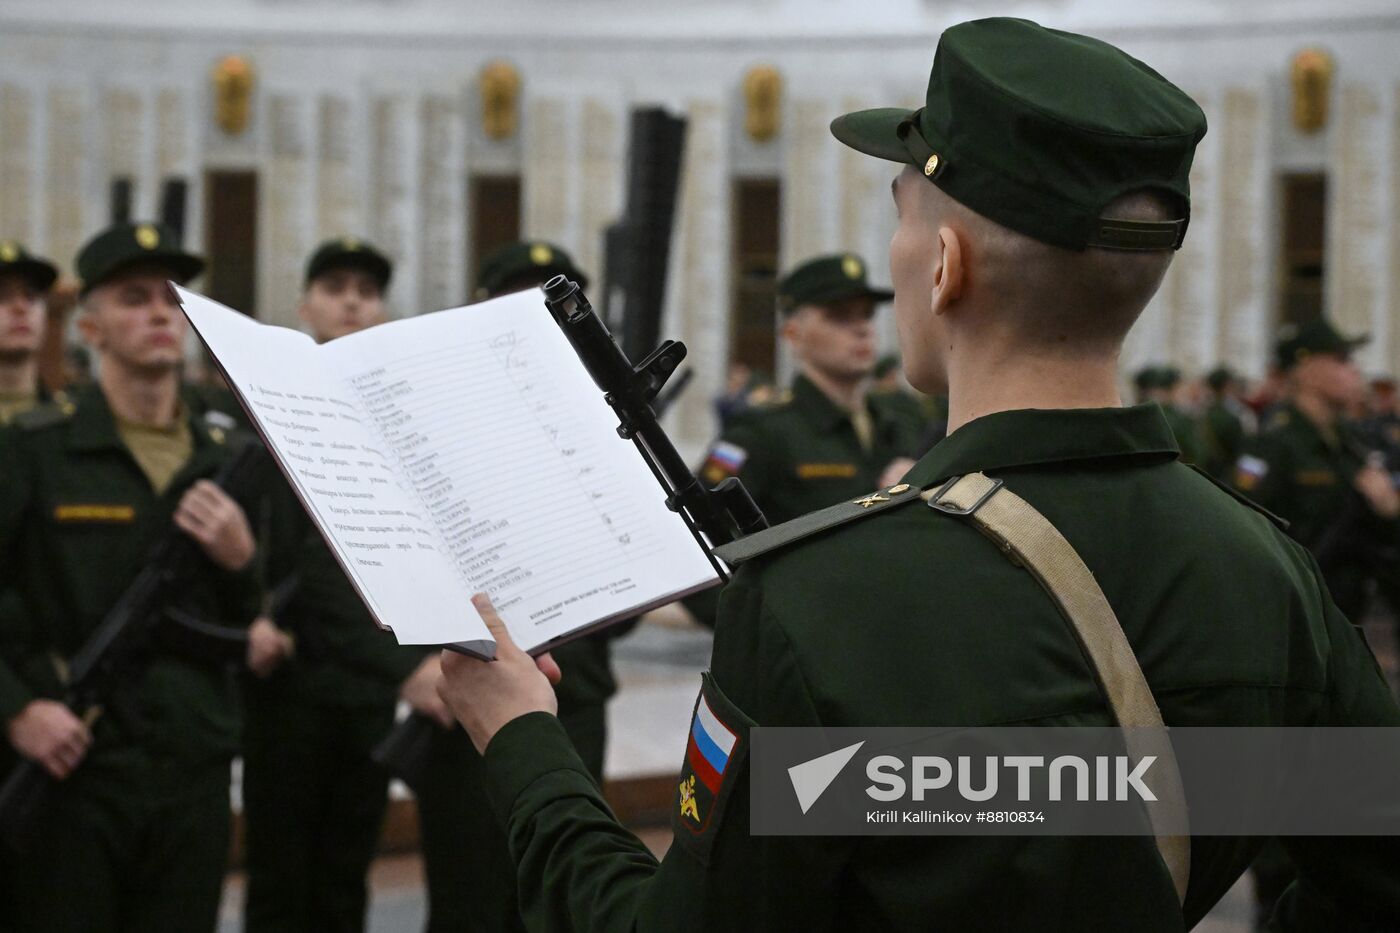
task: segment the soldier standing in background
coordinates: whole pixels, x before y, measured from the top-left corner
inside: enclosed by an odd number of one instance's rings
[[[454,725],[434,733],[418,792],[420,834],[429,904],[427,933],[504,933],[523,930],[513,865],[504,830],[488,796],[481,758],[464,731]],[[597,788],[602,786],[606,741],[606,702],[617,690],[609,658],[609,641],[626,631],[626,625],[564,644],[551,652],[565,674],[558,691],[560,723]],[[538,286],[558,274],[565,274],[586,288],[588,280],[564,250],[548,242],[530,241],[506,245],[483,260],[475,294],[483,300]],[[427,655],[436,666],[438,652]]]
[[[1222,366],[1214,369],[1206,376],[1206,386],[1210,393],[1210,398],[1201,419],[1201,429],[1205,458],[1202,465],[1213,477],[1228,482],[1233,476],[1234,466],[1242,452],[1248,431],[1244,420],[1249,411],[1241,401],[1242,385],[1239,379],[1229,368]]]
[[[5,480],[0,486],[0,706],[10,744],[20,755],[40,763],[59,783],[36,819],[30,847],[4,867],[3,929],[20,933],[212,930],[215,926],[229,843],[229,764],[237,746],[240,719],[235,684],[223,661],[157,645],[149,662],[111,697],[94,723],[83,722],[62,702],[66,664],[112,608],[171,524],[193,539],[207,558],[187,585],[179,608],[206,622],[246,627],[256,611],[257,593],[253,535],[243,509],[208,478],[231,457],[224,428],[197,414],[183,401],[178,376],[187,324],[165,283],[198,275],[203,260],[182,250],[170,229],[154,224],[118,224],[88,241],[76,259],[84,306],[77,326],[100,360],[100,379],[64,407],[44,406],[18,416],[0,449]],[[253,664],[278,641],[269,626],[249,630],[248,662]]]
[[[57,277],[57,269],[46,260],[28,254],[23,245],[13,241],[0,241],[0,424],[8,423],[18,414],[35,408],[47,396],[39,381],[38,354],[45,335],[46,319],[45,297]]]
[[[1400,496],[1381,463],[1369,461],[1367,452],[1341,419],[1361,395],[1361,376],[1350,355],[1367,337],[1350,338],[1340,334],[1326,318],[1318,318],[1302,326],[1285,328],[1276,345],[1277,362],[1286,379],[1285,399],[1274,409],[1236,463],[1234,483],[1241,492],[1290,523],[1289,534],[1314,553],[1334,600],[1348,618],[1360,624],[1366,608],[1366,584],[1371,571],[1370,555],[1378,548],[1393,548],[1400,537]]]
[[[711,486],[730,476],[738,475],[770,523],[779,523],[895,481],[912,465],[922,425],[907,408],[866,391],[875,366],[875,332],[872,320],[878,306],[891,300],[892,292],[869,285],[864,261],[851,254],[818,257],[801,264],[778,283],[781,334],[793,351],[800,371],[789,390],[767,405],[754,407],[734,417],[710,451],[700,475]]]
[[[279,477],[267,547],[266,585],[273,593],[286,586],[292,594],[274,620],[291,659],[275,671],[270,663],[255,669],[245,688],[248,711],[244,750],[243,792],[247,832],[247,894],[244,928],[251,933],[357,933],[364,928],[367,903],[366,876],[374,855],[387,803],[388,775],[369,757],[373,746],[391,729],[400,693],[417,709],[450,724],[434,688],[438,662],[398,647],[392,635],[378,627],[288,484]],[[391,262],[371,244],[344,237],[323,243],[308,260],[299,315],[318,344],[372,327],[384,320],[383,298],[392,274]]]
[[[1155,402],[1161,408],[1181,452],[1181,459],[1186,463],[1203,464],[1205,457],[1199,429],[1196,423],[1179,405],[1176,394],[1181,382],[1181,371],[1171,366],[1148,366],[1139,371],[1134,378],[1138,403]]]

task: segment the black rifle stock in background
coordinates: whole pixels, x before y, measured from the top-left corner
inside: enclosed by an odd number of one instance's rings
[[[91,726],[111,696],[138,677],[141,669],[156,649],[228,663],[243,663],[247,649],[247,630],[208,623],[172,608],[183,595],[193,572],[208,559],[195,540],[171,524],[156,544],[134,580],[69,662],[69,679],[63,702]],[[55,781],[43,767],[30,759],[20,759],[0,786],[0,838],[13,848],[21,848],[27,828]],[[269,460],[260,443],[250,442],[243,445],[215,476],[213,481],[235,500],[245,501],[265,475]]]
[[[668,508],[678,513],[709,556],[713,548],[767,527],[767,522],[740,481],[734,476],[708,489],[691,470],[660,425],[655,401],[669,378],[687,353],[682,342],[665,340],[639,364],[633,365],[577,284],[561,275],[544,284],[547,307],[619,419],[618,436],[633,442],[665,492]],[[414,713],[398,724],[372,752],[373,759],[413,789],[423,775],[425,759],[436,723],[422,713]],[[726,575],[723,566],[710,556],[712,564],[723,579]]]
[[[621,349],[631,359],[641,358],[659,343],[676,206],[687,121],[658,107],[633,109],[631,116],[626,204],[621,218],[606,230],[604,273],[603,321],[620,336]]]

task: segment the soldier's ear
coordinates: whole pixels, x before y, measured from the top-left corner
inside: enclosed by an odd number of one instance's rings
[[[933,288],[931,298],[932,309],[935,315],[940,315],[961,297],[965,278],[965,269],[963,263],[963,246],[960,235],[952,227],[942,226],[938,230],[933,273]]]

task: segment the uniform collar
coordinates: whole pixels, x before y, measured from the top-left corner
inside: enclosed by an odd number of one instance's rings
[[[908,474],[906,481],[924,488],[954,476],[972,472],[1068,462],[1134,457],[1163,463],[1177,458],[1180,451],[1161,409],[1153,403],[1124,408],[1045,410],[1028,409],[997,412],[969,422],[935,445]]]
[[[791,403],[814,428],[825,431],[834,430],[851,423],[851,412],[838,406],[813,382],[804,375],[798,374],[791,385]],[[884,420],[884,413],[879,405],[872,405],[867,394],[862,401],[877,424]]]
[[[74,409],[69,425],[67,444],[70,449],[86,451],[126,448],[120,436],[116,417],[99,385],[94,382],[79,389],[73,399]],[[220,444],[223,438],[213,438],[203,418],[194,416],[183,387],[180,394],[181,404],[181,416],[187,419],[190,425],[196,450]]]
[[[1335,451],[1340,445],[1340,437],[1336,423],[1330,429],[1319,426],[1300,408],[1291,401],[1286,401],[1281,410],[1296,432],[1302,435],[1314,446],[1329,451]]]

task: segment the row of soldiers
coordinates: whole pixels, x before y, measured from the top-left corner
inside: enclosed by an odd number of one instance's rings
[[[387,776],[369,753],[391,728],[400,699],[439,723],[417,793],[432,930],[518,928],[512,871],[500,825],[486,800],[477,754],[438,696],[436,655],[397,647],[379,630],[289,489],[277,480],[252,504],[233,502],[207,480],[245,421],[228,393],[178,382],[185,324],[163,281],[188,281],[204,265],[159,224],[120,225],[95,237],[77,256],[83,307],[77,326],[101,364],[96,384],[52,398],[37,381],[36,355],[43,333],[43,302],[57,270],[14,243],[0,244],[0,414],[12,424],[5,437],[6,599],[0,674],[11,746],[62,779],[62,800],[35,830],[43,845],[15,862],[7,910],[21,929],[89,929],[93,917],[132,918],[126,928],[202,928],[213,921],[227,847],[227,762],[242,752],[248,875],[247,930],[360,929],[366,909],[365,880],[385,811]],[[1361,381],[1350,354],[1359,343],[1321,320],[1280,335],[1277,361],[1285,390],[1252,431],[1232,376],[1211,374],[1212,404],[1196,422],[1176,403],[1179,375],[1162,366],[1138,373],[1139,400],[1160,404],[1187,460],[1196,460],[1291,522],[1294,535],[1314,552],[1341,607],[1357,619],[1373,583],[1389,596],[1395,543],[1383,539],[1400,504],[1377,443],[1395,439],[1394,418],[1349,423]],[[701,467],[707,483],[739,475],[771,521],[777,523],[896,482],[941,435],[940,422],[909,395],[878,384],[874,315],[892,293],[871,285],[863,259],[846,253],[806,261],[779,281],[780,327],[800,370],[789,389],[734,411]],[[122,701],[95,723],[80,722],[62,703],[62,667],[120,592],[150,541],[167,519],[196,539],[210,559],[198,613],[249,627],[246,671],[233,682],[217,665],[161,657]],[[331,340],[381,323],[393,264],[369,243],[347,238],[325,242],[307,262],[298,315],[317,341]],[[594,777],[601,782],[606,700],[615,692],[605,639],[595,637],[559,649],[561,720]],[[483,264],[478,293],[482,299],[529,287],[561,272],[588,283],[563,250],[543,242],[508,246]],[[1209,462],[1204,436],[1230,451]],[[270,616],[269,595],[291,592]]]
[[[37,356],[45,328],[44,297],[58,276],[54,265],[12,241],[0,243],[0,443],[0,710],[7,727],[6,771],[22,758],[39,763],[58,784],[15,851],[1,856],[0,929],[19,931],[213,930],[229,851],[229,764],[241,753],[247,865],[247,931],[357,931],[365,925],[366,877],[386,811],[388,772],[370,753],[391,730],[400,700],[436,723],[416,792],[429,901],[428,931],[521,930],[506,839],[485,795],[479,756],[438,695],[438,653],[399,647],[374,622],[287,484],[269,468],[251,494],[234,499],[210,479],[249,438],[249,424],[226,388],[181,381],[187,324],[166,282],[186,283],[205,267],[163,224],[115,225],[85,243],[73,263],[81,284],[77,329],[98,363],[93,383],[52,394],[38,380]],[[64,704],[68,663],[102,622],[170,525],[196,541],[205,558],[174,609],[207,623],[246,629],[246,652],[239,665],[158,638],[143,666],[96,712],[83,718]],[[392,260],[365,241],[344,237],[323,243],[308,260],[297,312],[306,330],[321,343],[383,322]],[[615,690],[605,637],[592,637],[557,649],[569,677],[560,687],[561,720],[596,781],[602,776],[606,700]],[[560,272],[587,283],[565,252],[545,243],[517,243],[499,250],[482,264],[477,293],[482,299],[533,286]]]
[[[122,226],[94,238],[75,263],[84,288],[80,328],[99,361],[97,383],[70,400],[17,415],[0,447],[0,704],[12,748],[63,780],[38,826],[40,844],[0,867],[8,929],[211,929],[226,849],[228,760],[239,746],[239,688],[250,697],[243,752],[276,800],[248,791],[250,887],[249,921],[280,903],[282,928],[347,929],[363,922],[363,842],[383,805],[383,778],[350,780],[398,696],[438,722],[464,724],[466,766],[447,781],[456,804],[493,812],[511,849],[479,840],[457,894],[500,896],[471,886],[498,864],[532,929],[651,930],[1131,929],[1167,933],[1197,924],[1260,849],[1244,837],[953,836],[893,839],[754,835],[747,755],[753,726],[1109,726],[1131,714],[1152,725],[1396,726],[1400,712],[1362,638],[1327,596],[1314,560],[1259,509],[1183,465],[1167,422],[1153,406],[1120,407],[1116,368],[1125,335],[1157,289],[1189,226],[1191,156],[1207,128],[1199,106],[1150,68],[1102,41],[996,17],[955,25],[941,34],[922,109],[883,108],[842,115],[831,130],[844,145],[898,165],[890,262],[901,351],[916,388],[949,388],[948,434],[914,464],[912,420],[864,388],[874,359],[872,316],[889,292],[872,287],[857,256],[821,257],[784,278],[781,325],[802,370],[789,398],[735,419],[702,467],[708,480],[743,475],[773,522],[837,503],[763,537],[725,589],[672,811],[674,842],[661,864],[615,820],[602,795],[553,663],[524,656],[485,599],[473,601],[497,640],[496,660],[399,654],[367,621],[340,576],[277,485],[240,504],[207,480],[227,455],[236,421],[178,384],[183,322],[163,283],[192,277],[202,264],[156,225]],[[163,650],[94,717],[79,718],[61,704],[68,658],[121,591],[155,534],[172,523],[208,557],[182,611],[232,625],[251,622],[241,684],[225,667]],[[1238,461],[1256,486],[1360,497],[1359,523],[1393,535],[1400,503],[1379,466],[1342,459],[1337,416],[1353,343],[1323,324],[1287,336],[1291,425],[1309,430],[1332,459]],[[1283,842],[1301,872],[1275,917],[1293,930],[1394,929],[1400,905],[1393,839],[1307,837]],[[321,341],[374,323],[390,276],[387,260],[360,242],[337,243],[310,261],[301,316]],[[1087,614],[1052,577],[1069,572],[1076,593],[1097,597]],[[289,572],[302,577],[287,603],[266,601]],[[1113,655],[1108,678],[1084,632]],[[560,655],[566,688],[584,664]],[[532,273],[551,252],[522,247]],[[433,923],[440,907],[428,853]],[[287,786],[317,789],[289,804]],[[471,917],[455,929],[491,928]]]

